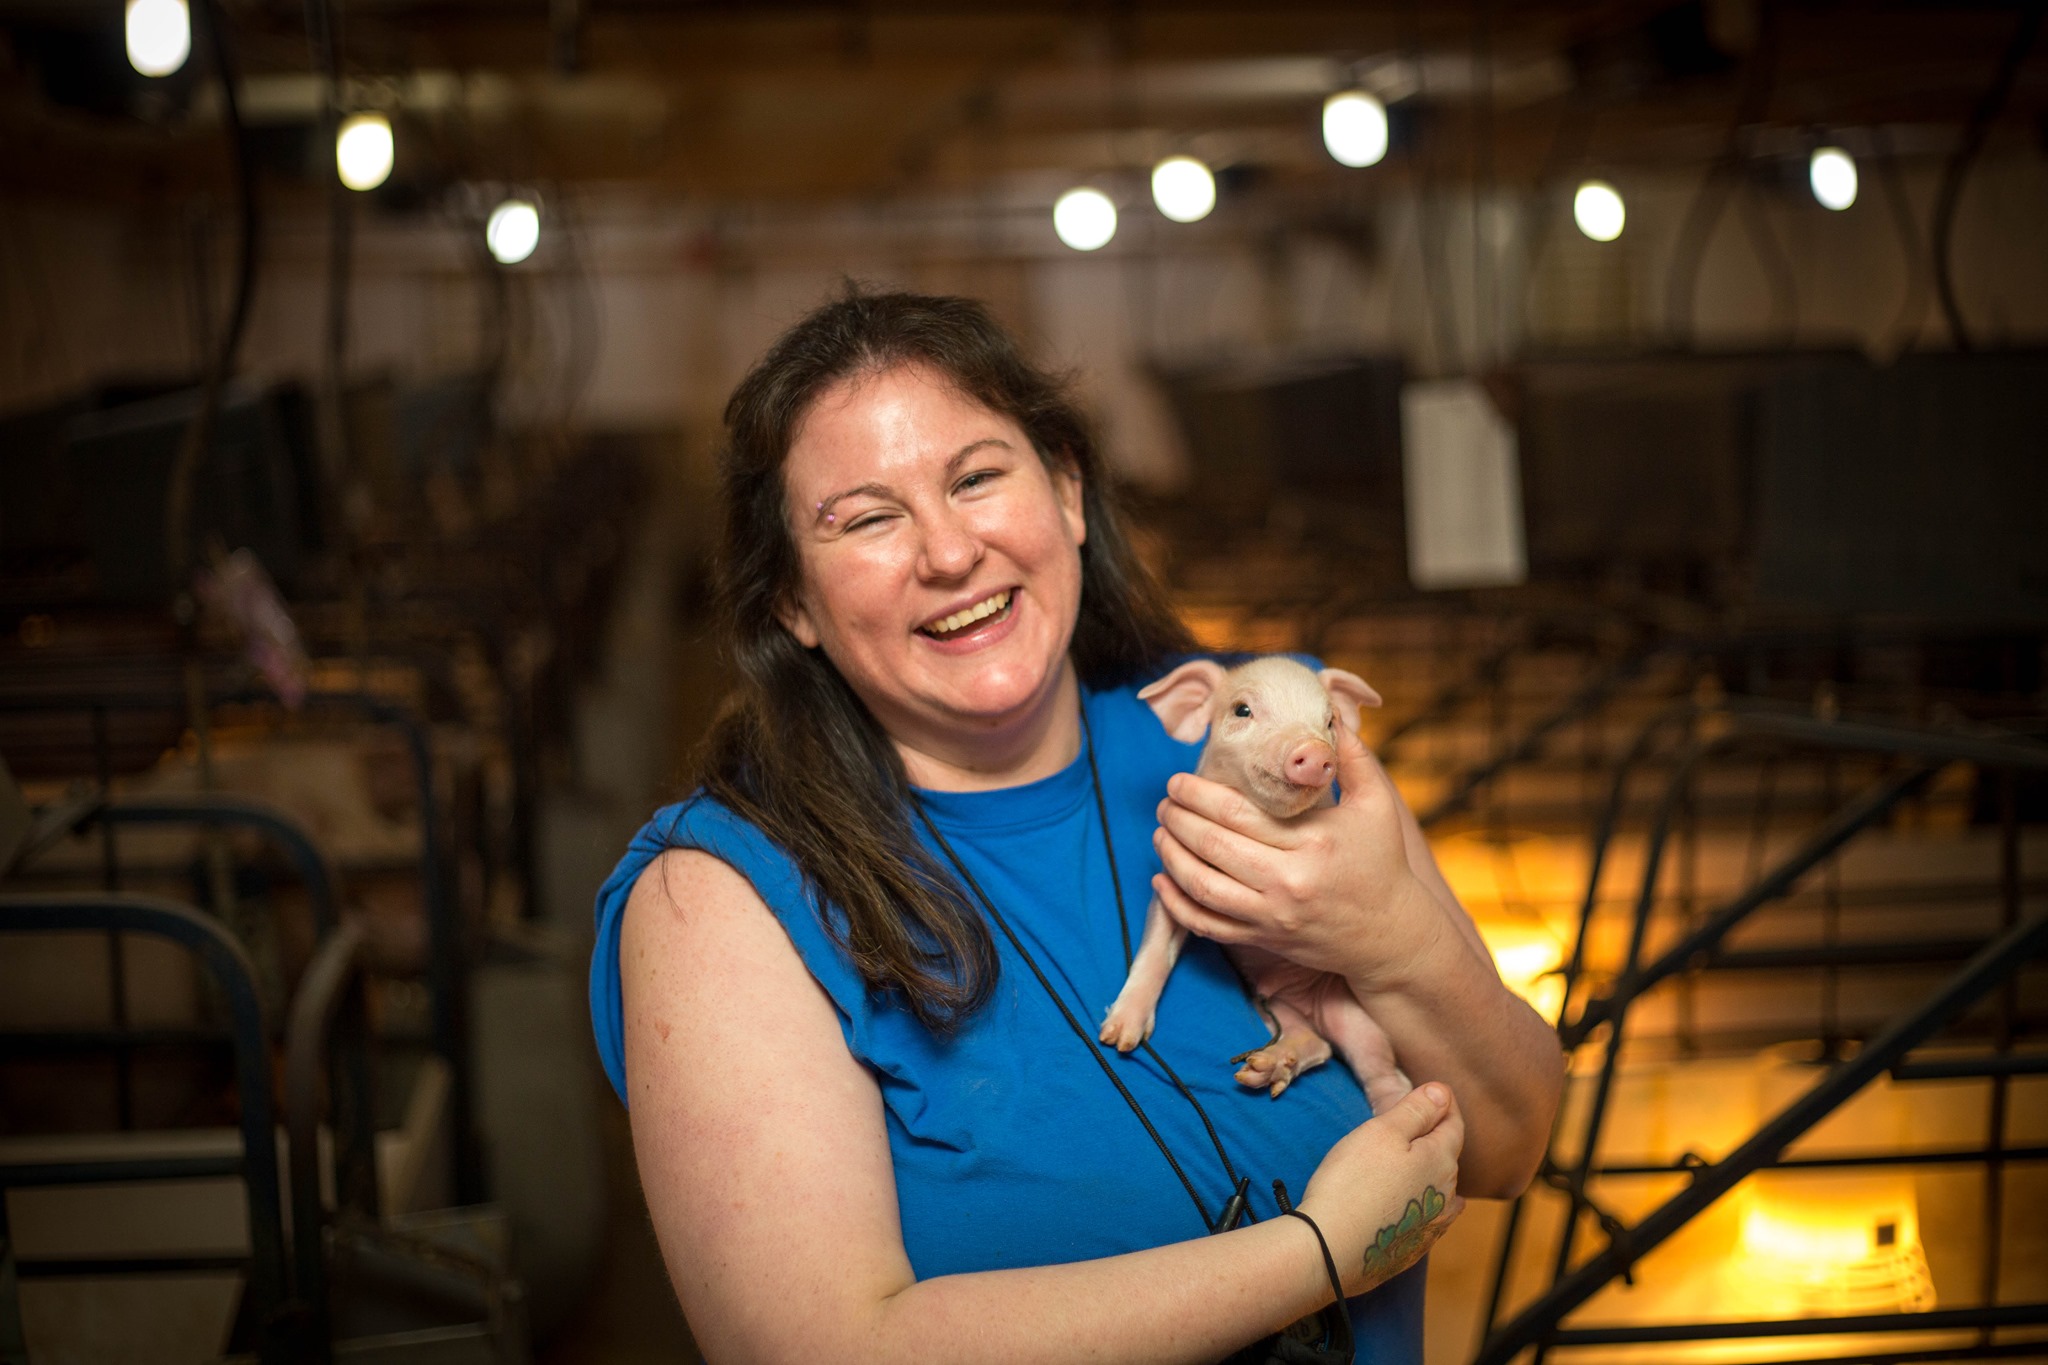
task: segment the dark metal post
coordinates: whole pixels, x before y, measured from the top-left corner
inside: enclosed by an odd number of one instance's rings
[[[1505,1365],[1523,1349],[1549,1336],[1563,1317],[1747,1177],[1774,1162],[1790,1144],[1903,1056],[1942,1028],[1970,1004],[2048,946],[2048,914],[2041,914],[2013,928],[1983,949],[1920,1008],[1891,1025],[1854,1056],[1836,1064],[1824,1078],[1719,1162],[1699,1168],[1690,1187],[1639,1221],[1483,1344],[1473,1365]]]

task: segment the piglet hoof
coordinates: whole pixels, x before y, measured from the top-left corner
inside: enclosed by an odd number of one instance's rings
[[[1277,1098],[1288,1086],[1299,1072],[1299,1060],[1290,1049],[1269,1045],[1234,1056],[1231,1062],[1243,1064],[1234,1076],[1238,1082],[1248,1087],[1267,1087],[1271,1096]]]
[[[1153,1030],[1155,1019],[1151,1012],[1143,1013],[1125,1006],[1112,1006],[1099,1033],[1099,1040],[1114,1047],[1121,1053],[1129,1053],[1148,1039]]]

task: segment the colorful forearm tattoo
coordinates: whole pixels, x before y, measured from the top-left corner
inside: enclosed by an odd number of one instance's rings
[[[1446,1203],[1445,1196],[1433,1186],[1427,1186],[1420,1198],[1410,1200],[1399,1220],[1382,1228],[1365,1252],[1364,1263],[1367,1271],[1376,1276],[1388,1275],[1412,1262],[1419,1251],[1429,1224],[1443,1212]]]

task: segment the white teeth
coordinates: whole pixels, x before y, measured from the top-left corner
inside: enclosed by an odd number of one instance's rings
[[[1012,595],[1009,591],[1003,591],[973,606],[926,625],[923,629],[929,634],[940,635],[955,632],[975,622],[996,614],[1008,606]]]

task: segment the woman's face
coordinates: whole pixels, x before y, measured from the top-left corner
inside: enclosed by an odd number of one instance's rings
[[[800,589],[777,617],[804,646],[821,648],[892,738],[927,753],[944,754],[978,737],[1011,730],[1044,713],[1060,681],[1079,606],[1084,525],[1079,477],[1048,469],[1019,425],[962,394],[936,370],[912,364],[853,378],[827,389],[803,418],[783,468],[788,514],[801,565]]]

